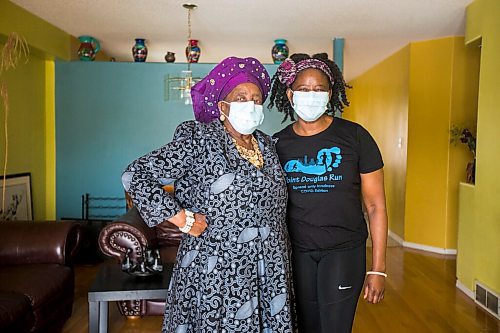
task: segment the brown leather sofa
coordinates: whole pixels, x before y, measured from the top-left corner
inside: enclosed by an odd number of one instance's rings
[[[182,233],[174,225],[167,222],[155,227],[151,228],[145,223],[135,207],[132,207],[123,215],[102,229],[99,236],[98,243],[101,250],[105,255],[112,257],[121,264],[125,257],[127,249],[131,249],[130,256],[133,262],[137,262],[137,258],[141,258],[143,249],[147,248],[152,250],[159,249],[162,263],[175,263],[178,246],[182,237]],[[130,317],[149,315],[164,315],[165,299],[161,300],[137,300],[117,302],[120,312],[124,315]]]
[[[67,319],[71,316],[74,297],[74,271],[72,265],[72,260],[79,246],[81,231],[80,225],[74,222],[42,222],[0,221],[0,332],[13,332],[17,333],[26,332],[59,332]]]

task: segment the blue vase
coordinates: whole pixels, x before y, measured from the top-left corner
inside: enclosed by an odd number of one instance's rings
[[[285,39],[275,39],[275,44],[272,49],[272,56],[274,64],[280,64],[287,58],[289,54],[289,50]]]
[[[135,44],[132,49],[132,51],[133,57],[135,62],[145,62],[147,57],[148,51],[148,50],[145,44],[145,39],[141,38],[137,38],[136,40],[135,38]]]

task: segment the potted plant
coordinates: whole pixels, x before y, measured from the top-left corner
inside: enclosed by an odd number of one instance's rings
[[[469,150],[473,154],[473,159],[467,164],[466,173],[466,180],[468,183],[475,184],[475,175],[476,153],[476,136],[466,127],[462,127],[455,125],[453,125],[450,130],[450,142],[455,144],[460,143],[466,144]]]

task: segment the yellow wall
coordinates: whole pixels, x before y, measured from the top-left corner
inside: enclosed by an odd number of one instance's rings
[[[344,113],[342,117],[358,122],[368,129],[377,142],[383,155],[387,204],[390,230],[399,236],[404,237],[404,212],[406,165],[406,156],[408,105],[408,99],[409,47],[405,47],[376,66],[357,79],[351,82],[353,89],[348,90],[348,97],[351,103]]]
[[[71,41],[75,38],[6,0],[0,0],[0,42],[5,42],[7,35],[12,32],[16,32],[24,37],[30,46],[30,56],[27,64],[20,64],[16,70],[7,71],[1,79],[5,79],[8,86],[10,98],[9,137],[10,142],[9,155],[8,174],[23,172],[30,172],[32,176],[32,193],[35,219],[55,219],[55,70],[54,59],[70,60],[72,52]],[[4,158],[3,120],[2,121],[0,156],[2,163]],[[1,118],[3,119],[4,108],[0,106]]]
[[[68,61],[71,60],[78,60],[77,51],[79,47],[80,43],[78,39],[38,17],[30,13],[7,0],[0,0],[0,42],[4,42],[7,35],[12,32],[16,32],[24,37],[27,41],[31,48],[31,53],[40,57],[53,60],[55,58]],[[109,57],[101,50],[96,56],[96,61],[108,61]]]
[[[457,249],[457,237],[458,183],[465,180],[465,168],[471,157],[464,146],[450,146],[450,131],[451,124],[464,125],[475,124],[474,118],[475,110],[474,106],[477,96],[477,67],[472,58],[478,55],[477,51],[465,49],[462,37],[449,37],[441,39],[412,43],[351,82],[354,89],[348,92],[351,105],[345,112],[345,117],[360,123],[370,131],[380,146],[385,162],[386,188],[390,230],[406,242],[443,249]],[[401,148],[397,147],[401,138]]]
[[[28,65],[22,65],[16,70],[6,75],[6,79],[11,95],[10,107],[14,118],[9,121],[12,130],[13,142],[9,150],[9,166],[8,173],[27,172],[32,172],[32,184],[35,219],[55,219],[56,204],[55,151],[55,68],[54,59],[69,60],[77,60],[78,39],[74,37],[6,0],[0,0],[0,42],[5,42],[7,35],[12,32],[16,32],[24,37],[30,46],[30,59]],[[106,60],[109,58],[101,51],[97,56],[95,60]],[[18,95],[23,91],[29,92],[25,95]],[[3,160],[4,147],[0,151]],[[22,121],[23,117],[27,117],[28,121]]]
[[[449,116],[450,112],[453,46],[452,38],[414,43],[411,44],[408,131],[408,155],[405,212],[405,241],[442,248],[445,248],[445,236],[447,195],[447,184],[449,137]]]
[[[55,125],[56,120],[55,113],[55,66],[54,61],[46,60],[45,65],[45,147],[45,219],[52,220],[56,220],[56,148]]]
[[[9,142],[9,150],[7,174],[30,172],[32,189],[33,207],[35,219],[45,219],[46,213],[45,200],[46,196],[45,133],[45,60],[34,56],[30,56],[28,63],[19,65],[15,71],[6,72],[3,78],[6,82],[9,94],[8,134]],[[0,109],[1,113],[0,146],[0,162],[3,167],[4,160],[4,110],[3,105]]]
[[[471,158],[464,146],[450,146],[450,129],[453,124],[463,125],[468,122],[476,124],[473,120],[476,110],[473,105],[477,99],[477,75],[473,76],[478,67],[474,65],[474,52],[466,52],[463,42],[463,37],[451,37],[411,44],[408,161],[405,218],[405,240],[412,243],[422,244],[447,249],[457,249],[457,239],[458,183],[465,180],[465,170],[467,163]]]
[[[479,77],[480,49],[477,45],[464,46],[464,38],[455,38],[454,52],[452,90],[451,108],[452,112],[450,114],[451,119],[450,123],[469,128],[474,133],[476,133]],[[466,164],[473,160],[473,155],[469,150],[465,144],[456,144],[450,146],[449,154],[448,201],[449,202],[447,211],[448,221],[447,226],[445,231],[447,248],[458,248],[457,242],[458,228],[458,212],[459,186],[460,182],[465,182],[466,178]]]
[[[30,45],[32,53],[36,53],[39,57],[57,58],[65,60],[70,60],[71,56],[71,36],[63,31],[50,24],[36,16],[33,15],[7,0],[0,0],[0,35],[6,36],[11,32],[16,32],[24,37]]]
[[[457,274],[459,281],[473,291],[473,280],[477,279],[497,293],[500,293],[500,207],[498,203],[500,196],[500,178],[498,174],[498,167],[500,163],[500,142],[498,125],[500,121],[499,103],[498,99],[500,90],[500,32],[500,2],[496,0],[476,0],[467,9],[466,35],[465,42],[472,43],[480,38],[482,45],[481,54],[477,127],[477,158],[476,181],[475,187],[465,189],[466,185],[461,185],[460,211],[459,250],[457,261]]]
[[[476,205],[475,186],[470,184],[461,183],[459,187],[459,225],[457,263],[457,279],[470,290],[474,290],[473,286],[474,284],[475,274],[477,270],[476,265],[476,258],[478,247],[476,227],[475,219]]]

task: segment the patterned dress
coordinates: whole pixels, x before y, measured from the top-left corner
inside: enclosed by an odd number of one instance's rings
[[[198,238],[185,234],[180,245],[167,299],[162,332],[175,333],[213,332],[230,333],[236,332],[280,333],[295,332],[289,239],[285,223],[287,192],[284,176],[271,138],[257,130],[255,134],[264,159],[264,168],[258,169],[241,157],[221,123],[216,121],[207,124],[190,121],[181,124],[177,129],[172,142],[140,158],[131,164],[124,173],[122,179],[125,188],[131,195],[144,220],[151,226],[157,225],[174,215],[182,208],[206,215],[208,227]],[[164,192],[160,186],[175,179],[175,199]]]

